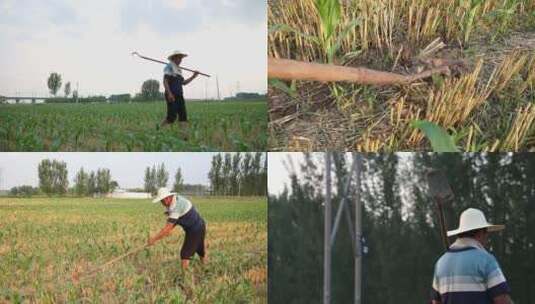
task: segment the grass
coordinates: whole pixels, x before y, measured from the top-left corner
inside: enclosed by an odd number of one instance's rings
[[[32,105],[0,105],[0,151],[7,151],[262,151],[266,149],[267,141],[267,106],[265,101],[252,101],[248,102],[212,102],[208,103],[192,102],[187,105],[190,124],[188,131],[181,130],[175,122],[173,126],[158,130],[157,126],[167,114],[164,102],[152,103],[114,104],[54,104]]]
[[[265,198],[195,198],[191,199],[207,222],[208,265],[202,266],[195,257],[189,270],[184,272],[180,268],[179,252],[184,232],[176,227],[171,236],[150,248],[117,262],[95,276],[77,283],[70,279],[74,270],[83,273],[145,243],[149,234],[157,232],[165,223],[163,208],[148,201],[76,198],[0,199],[0,303],[60,303],[64,302],[105,303],[267,303],[266,273],[267,269],[267,204]]]
[[[328,10],[318,8],[316,0],[270,1],[268,14],[269,32],[268,54],[274,57],[352,66],[359,66],[405,74],[411,74],[433,68],[436,61],[459,61],[459,66],[452,69],[449,76],[437,76],[408,85],[385,87],[374,87],[344,83],[326,84],[298,81],[286,86],[291,88],[290,95],[283,84],[272,81],[269,90],[270,98],[276,100],[278,109],[284,110],[284,115],[270,111],[270,150],[301,150],[314,151],[328,149],[370,151],[431,150],[431,145],[420,130],[412,128],[412,122],[420,120],[428,121],[448,131],[460,148],[469,151],[535,151],[535,113],[530,105],[535,102],[535,0],[392,0],[320,1],[324,7],[340,5],[337,18],[326,18]],[[325,28],[329,29],[327,37],[336,44],[316,43],[325,40]]]

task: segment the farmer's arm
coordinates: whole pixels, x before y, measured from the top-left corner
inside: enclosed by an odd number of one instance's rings
[[[155,237],[149,238],[148,243],[148,245],[152,245],[158,241],[159,240],[169,235],[173,229],[175,225],[171,223],[167,223]]]
[[[187,85],[188,84],[199,75],[199,72],[197,71],[195,71],[191,77],[187,79],[183,82],[183,85]]]
[[[495,304],[513,304],[513,302],[508,294],[504,294],[494,297],[493,302]]]
[[[432,304],[441,304],[441,301],[433,300],[432,299]]]

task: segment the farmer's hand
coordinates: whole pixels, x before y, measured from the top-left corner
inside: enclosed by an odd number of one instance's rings
[[[197,77],[200,73],[199,71],[194,71],[193,73],[193,77]]]
[[[174,102],[176,100],[174,95],[173,93],[169,91],[167,94],[168,94],[168,97],[169,101]]]

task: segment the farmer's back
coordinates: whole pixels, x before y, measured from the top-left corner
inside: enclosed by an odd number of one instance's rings
[[[482,304],[493,303],[493,298],[499,294],[509,293],[509,288],[502,272],[494,256],[483,249],[467,246],[468,247],[451,248],[439,259],[435,266],[435,274],[433,282],[433,299],[438,300],[444,304],[448,303],[457,304]]]

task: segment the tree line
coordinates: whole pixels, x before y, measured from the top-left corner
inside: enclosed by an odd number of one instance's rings
[[[76,174],[73,187],[69,187],[68,171],[66,162],[56,160],[44,159],[38,164],[38,177],[39,183],[38,187],[34,187],[27,185],[18,186],[10,188],[10,195],[14,196],[29,197],[41,193],[50,196],[63,196],[70,194],[80,196],[86,196],[103,195],[114,191],[119,186],[117,182],[112,179],[110,170],[106,168],[100,168],[96,171],[85,171],[83,167]]]
[[[108,99],[104,96],[94,96],[83,98],[78,98],[78,91],[76,90],[72,91],[71,85],[71,82],[67,82],[64,86],[64,97],[58,97],[57,95],[62,85],[62,75],[56,72],[52,72],[47,79],[47,86],[50,92],[55,98],[46,100],[46,103],[71,103],[78,102],[82,103],[99,102],[105,102],[109,99],[110,102],[129,102],[133,101],[137,102],[142,101],[146,101],[159,100],[164,98],[163,94],[160,90],[160,84],[158,80],[153,79],[149,79],[143,82],[141,86],[140,93],[138,93],[133,97],[129,94],[119,94],[111,95]],[[71,91],[73,96],[71,97]]]
[[[490,234],[490,252],[496,256],[511,287],[513,301],[520,303],[531,303],[535,293],[535,193],[535,157],[527,153],[503,154],[416,153],[412,154],[364,154],[361,186],[363,242],[369,250],[363,257],[363,303],[428,303],[434,264],[443,252],[435,204],[428,196],[425,173],[429,167],[445,171],[456,198],[445,209],[448,231],[457,228],[460,213],[468,207],[480,208],[489,222],[507,225],[503,232]],[[290,183],[283,193],[269,196],[268,259],[268,300],[278,303],[317,303],[322,299],[323,253],[323,216],[324,188],[323,155],[307,154],[301,166],[300,178],[294,173],[290,174]],[[347,225],[342,220],[333,250],[332,275],[332,303],[352,303],[353,291],[353,251]],[[335,153],[333,159],[333,211],[337,208],[341,198],[337,195],[351,165],[343,154]],[[351,196],[355,194],[356,186],[353,182]],[[351,202],[349,209],[355,208]]]
[[[144,180],[144,190],[154,195],[157,192],[158,188],[167,187],[169,178],[169,174],[165,167],[163,163],[157,166],[155,164],[151,167],[146,167],[145,171]],[[174,183],[172,188],[171,188],[173,192],[179,193],[184,190],[184,182],[182,174],[181,168],[178,168],[174,176]]]
[[[212,166],[208,175],[210,182],[210,195],[239,195],[243,196],[254,195],[265,195],[267,190],[267,160],[264,153],[254,153],[216,154],[212,160]],[[69,188],[68,172],[66,163],[62,161],[45,159],[39,163],[38,168],[39,187],[35,188],[27,185],[12,188],[10,194],[14,196],[31,196],[40,193],[50,196],[54,195],[62,196],[68,193],[79,196],[100,196],[112,192],[119,187],[118,181],[113,180],[110,170],[106,168],[100,168],[95,171],[86,171],[83,167],[76,173],[73,186]],[[150,193],[154,195],[160,187],[167,187],[170,175],[163,163],[146,167],[144,174],[144,182],[142,191]],[[207,194],[207,186],[184,184],[184,177],[181,168],[177,168],[173,177],[172,191],[179,193],[185,192],[199,194]]]
[[[266,195],[267,191],[267,160],[265,153],[259,152],[254,153],[233,153],[217,154],[212,158],[211,167],[208,175],[211,187],[211,191],[213,195],[230,195],[235,196]]]

